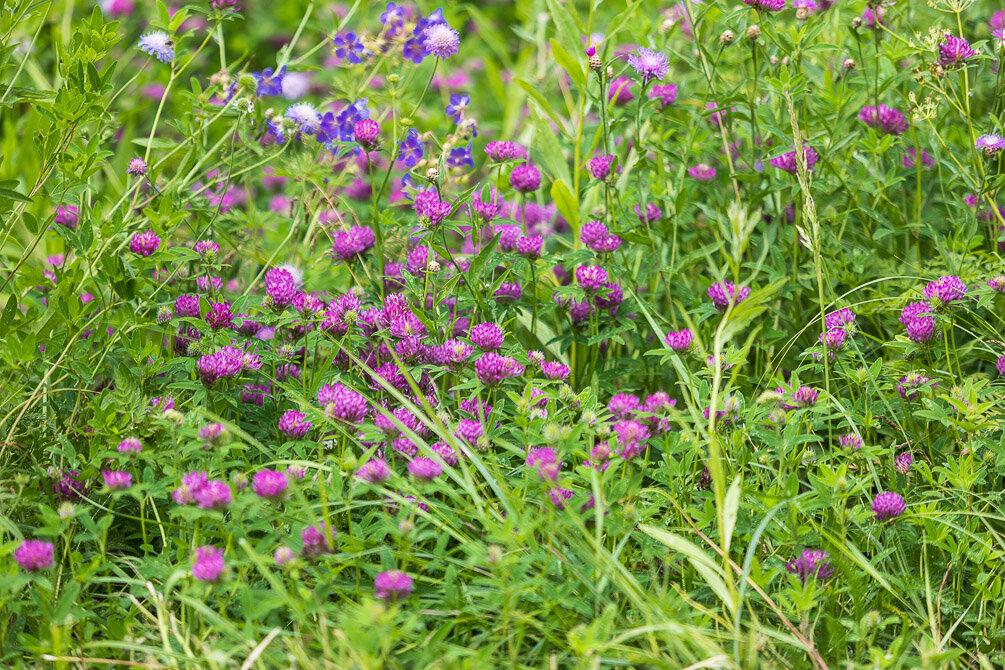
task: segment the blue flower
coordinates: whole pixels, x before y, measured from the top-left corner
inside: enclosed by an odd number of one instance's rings
[[[355,32],[349,31],[334,37],[333,42],[335,49],[335,56],[340,59],[344,59],[354,64],[362,63],[364,59],[369,53],[365,48],[362,42],[357,36]]]
[[[381,24],[385,26],[387,30],[387,36],[392,37],[396,36],[404,26],[405,18],[405,12],[402,7],[393,2],[389,2],[386,9],[381,15],[380,20]]]
[[[174,57],[174,44],[171,38],[167,33],[160,31],[156,31],[142,36],[138,43],[138,47],[141,51],[154,56],[160,61],[164,63],[168,63],[172,61]]]
[[[257,82],[257,87],[256,92],[258,96],[277,96],[282,94],[283,79],[286,72],[286,66],[282,66],[276,73],[272,68],[266,68],[261,73],[252,73]]]
[[[449,154],[446,160],[447,165],[454,167],[474,167],[474,162],[472,156],[472,144],[470,141],[466,147],[458,147],[450,150]]]
[[[414,37],[407,40],[403,45],[402,49],[403,57],[417,65],[422,63],[427,54],[426,48],[421,37],[417,38]]]
[[[446,107],[446,112],[456,123],[460,123],[465,114],[467,107],[470,102],[470,97],[465,94],[451,94],[449,103]]]
[[[398,152],[398,161],[408,168],[414,167],[424,155],[423,146],[416,129],[410,128],[406,137],[399,143]]]

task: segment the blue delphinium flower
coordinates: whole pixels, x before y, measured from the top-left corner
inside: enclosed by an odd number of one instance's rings
[[[449,103],[446,107],[446,112],[455,122],[459,124],[464,116],[467,108],[470,102],[470,97],[465,94],[452,94],[449,99]]]
[[[160,61],[164,63],[168,63],[172,61],[174,57],[174,44],[170,36],[166,33],[162,31],[156,31],[143,35],[138,42],[138,47],[141,51],[154,56]]]
[[[274,72],[273,68],[266,68],[261,73],[252,73],[257,82],[257,87],[256,92],[258,96],[278,96],[282,94],[283,79],[286,73],[286,65],[278,69],[280,70]]]
[[[398,149],[398,160],[405,166],[409,168],[414,167],[424,155],[422,143],[415,128],[410,128],[407,135],[400,143]]]
[[[348,60],[350,63],[357,64],[362,63],[365,58],[369,53],[365,48],[362,42],[358,37],[355,32],[349,31],[338,35],[333,40],[333,44],[335,48],[335,56],[340,59]]]

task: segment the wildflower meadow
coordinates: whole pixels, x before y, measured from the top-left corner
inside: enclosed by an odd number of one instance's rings
[[[342,2],[316,0],[4,0],[0,14],[0,668],[322,668],[973,669],[1005,668],[1005,4],[983,0],[565,0]]]

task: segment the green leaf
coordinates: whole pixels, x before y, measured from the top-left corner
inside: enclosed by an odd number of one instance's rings
[[[548,169],[554,179],[560,179],[568,183],[572,182],[569,169],[559,140],[545,119],[538,114],[535,114],[535,139],[539,147],[542,158],[542,162]]]
[[[706,583],[730,611],[735,610],[735,605],[724,580],[722,569],[717,563],[697,546],[680,536],[660,528],[639,523],[639,529],[654,539],[676,552],[684,554],[702,577]]]
[[[558,64],[562,66],[569,74],[573,81],[580,89],[585,89],[587,84],[586,76],[582,64],[578,61],[560,44],[554,39],[550,39],[550,44],[553,56]]]
[[[172,149],[177,145],[173,141],[156,138],[136,138],[131,141],[140,147],[156,149]]]
[[[577,236],[580,228],[578,217],[579,204],[564,181],[560,179],[556,179],[552,184],[550,191],[551,196],[555,203],[559,211],[569,224],[574,232]]]

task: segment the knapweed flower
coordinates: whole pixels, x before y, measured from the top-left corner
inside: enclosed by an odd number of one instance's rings
[[[899,494],[892,492],[882,492],[875,497],[871,506],[877,521],[884,522],[898,517],[906,510],[906,504],[903,498]]]
[[[670,106],[677,100],[678,94],[678,86],[671,84],[653,86],[650,90],[649,95],[650,100],[657,100],[664,107]]]
[[[175,53],[173,40],[168,34],[162,31],[155,31],[146,34],[141,37],[138,43],[138,48],[142,51],[155,57],[163,63],[168,63],[173,60]]]
[[[800,579],[803,584],[807,584],[811,578],[826,580],[834,574],[829,559],[829,554],[824,551],[805,549],[799,557],[785,564],[786,570]]]
[[[459,37],[458,32],[445,23],[436,23],[424,29],[422,43],[429,55],[442,59],[446,59],[456,54],[459,48]]]
[[[955,304],[965,299],[968,289],[959,277],[948,275],[940,278],[927,284],[923,290],[923,293],[930,303],[933,310],[938,311],[942,308],[951,308],[956,306]]]
[[[130,436],[130,437],[125,438],[119,443],[117,448],[118,452],[126,454],[131,453],[140,453],[142,450],[142,445],[140,441],[137,437]]]
[[[1005,275],[999,275],[992,278],[987,281],[987,286],[997,293],[1005,293]]]
[[[218,480],[210,480],[196,490],[193,494],[198,507],[202,509],[222,509],[228,506],[232,501],[233,495],[230,487],[226,482]]]
[[[481,323],[471,328],[469,336],[473,344],[479,348],[486,351],[496,351],[504,344],[504,334],[500,326],[494,323]]]
[[[946,33],[945,39],[939,46],[939,60],[941,65],[946,68],[956,67],[962,64],[968,59],[976,55],[976,51],[971,46],[966,39]]]
[[[616,106],[622,106],[626,105],[634,99],[634,95],[631,89],[632,81],[626,78],[619,77],[610,82],[608,94],[608,101],[613,101]]]
[[[134,158],[130,160],[127,169],[127,174],[135,176],[142,176],[146,174],[148,167],[146,162],[140,158]]]
[[[272,304],[277,308],[282,308],[290,304],[297,293],[297,285],[292,274],[287,269],[279,267],[268,271],[265,276],[264,281],[265,289],[268,296],[272,300]]]
[[[900,110],[881,104],[877,107],[871,106],[864,106],[859,113],[859,119],[869,126],[885,134],[894,135],[901,135],[909,129],[909,123],[907,118]]]
[[[708,296],[718,311],[725,311],[734,300],[737,305],[748,297],[750,293],[750,287],[740,287],[738,291],[734,284],[728,281],[717,281],[712,284],[707,291]]]
[[[522,193],[528,193],[536,191],[540,188],[541,180],[541,174],[537,167],[528,163],[524,163],[513,168],[510,177],[510,185],[516,190]]]
[[[271,470],[261,470],[254,475],[252,482],[252,488],[255,494],[259,497],[272,500],[276,500],[283,496],[288,486],[288,482],[287,475],[283,472]]]
[[[130,240],[129,247],[132,252],[142,257],[147,257],[153,254],[159,248],[161,240],[151,229],[146,231],[135,233]]]
[[[785,8],[785,0],[741,0],[747,5],[757,10],[762,11],[776,12]]]
[[[628,56],[628,63],[634,70],[644,85],[654,80],[660,81],[664,79],[669,71],[669,60],[665,54],[641,46],[637,51]]]
[[[488,386],[496,386],[507,379],[522,375],[525,367],[511,357],[502,356],[494,352],[486,352],[475,361],[475,371],[478,378],[482,383]]]
[[[347,31],[347,32],[339,34],[333,39],[334,54],[337,58],[346,60],[353,64],[358,64],[363,62],[368,53],[362,42],[358,37],[355,32]]]
[[[914,459],[913,453],[909,452],[904,452],[898,455],[894,459],[894,465],[896,470],[902,474],[906,475],[909,471]]]
[[[408,465],[408,473],[415,479],[421,482],[426,482],[431,481],[439,477],[442,472],[442,468],[439,463],[431,459],[422,457],[415,457]]]
[[[132,474],[121,471],[106,470],[101,473],[106,487],[111,491],[123,491],[129,488],[132,484]]]
[[[996,364],[996,368],[1000,376],[1005,376],[1005,355],[1003,355],[997,359]]]
[[[611,175],[611,171],[614,160],[614,156],[609,154],[592,157],[587,163],[587,168],[592,177],[600,181],[606,181]]]
[[[704,163],[700,163],[688,169],[688,174],[694,179],[701,181],[709,181],[715,178],[716,174],[716,169]]]
[[[50,542],[39,540],[26,540],[20,544],[14,553],[15,561],[25,570],[29,572],[37,572],[48,568],[54,566],[54,545]]]
[[[794,175],[798,171],[797,162],[797,151],[793,150],[770,159],[769,162],[772,166]],[[808,145],[803,145],[803,150],[806,162],[807,171],[812,171],[819,157],[815,149]]]
[[[919,390],[930,385],[932,389],[938,385],[938,381],[934,381],[929,377],[916,372],[911,372],[898,381],[897,388],[899,395],[906,400],[916,400],[919,394]]]
[[[391,474],[391,470],[387,463],[383,458],[376,457],[370,459],[357,470],[356,476],[360,479],[371,484],[379,484],[386,480]]]
[[[210,583],[214,583],[219,580],[225,568],[222,549],[217,549],[211,545],[197,547],[195,560],[191,570],[193,576],[200,581]]]
[[[1005,137],[998,134],[985,134],[978,137],[975,143],[975,147],[990,156],[997,154],[997,152],[1005,148]]]
[[[398,570],[392,570],[379,573],[374,581],[375,597],[379,599],[394,602],[402,600],[408,597],[412,591],[413,587],[413,578]]]
[[[283,414],[278,423],[278,430],[290,439],[299,439],[305,437],[310,430],[311,423],[303,413],[293,410],[289,410]]]

